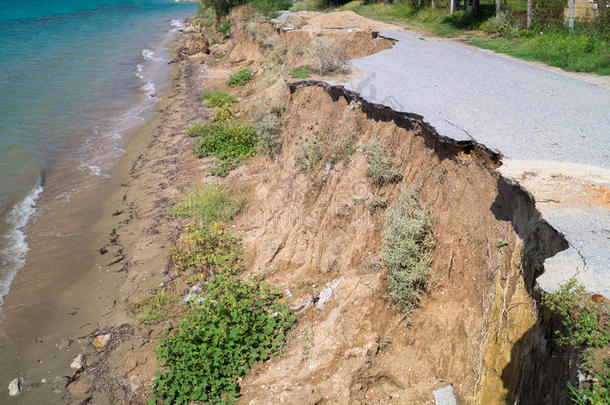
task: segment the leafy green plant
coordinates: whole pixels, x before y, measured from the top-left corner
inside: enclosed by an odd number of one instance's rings
[[[178,203],[171,211],[171,214],[180,218],[196,218],[202,225],[206,225],[216,222],[225,222],[230,220],[239,212],[245,203],[244,197],[240,196],[232,195],[229,191],[217,185],[211,184],[197,189],[193,189],[187,190],[182,202]]]
[[[240,86],[245,84],[252,80],[253,76],[252,73],[252,69],[249,67],[243,67],[235,73],[230,75],[228,80],[227,80],[226,84],[230,87]]]
[[[281,121],[281,111],[271,106],[270,103],[263,101],[253,110],[252,115],[254,122],[254,127],[257,136],[260,142],[261,147],[264,152],[272,154],[277,154],[281,150],[282,144]]]
[[[308,68],[305,66],[300,66],[302,67],[298,67],[291,70],[290,74],[293,79],[302,79],[309,78],[310,74]]]
[[[379,142],[377,139],[372,139],[374,140],[365,147],[365,152],[368,165],[368,174],[375,184],[382,185],[393,183],[397,183],[401,181],[403,176],[402,176],[401,172],[393,168],[394,164],[391,158],[383,146]]]
[[[197,157],[215,156],[221,160],[215,173],[219,175],[225,175],[231,170],[239,165],[241,161],[255,154],[256,150],[257,139],[254,129],[243,124],[235,124],[228,122],[217,122],[197,127],[197,131],[192,131],[192,136],[196,136],[200,138],[194,148],[194,152]]]
[[[388,210],[383,235],[385,244],[382,261],[388,270],[388,280],[391,298],[400,310],[407,311],[417,306],[421,298],[421,294],[431,285],[430,276],[431,252],[435,245],[429,212],[427,207],[419,202],[417,194],[413,191],[407,190],[401,194],[398,202]]]
[[[224,19],[221,23],[217,25],[217,31],[224,35],[227,35],[230,30],[231,26],[231,22],[229,18]]]
[[[267,285],[228,279],[219,275],[207,285],[205,300],[180,322],[171,333],[162,339],[156,349],[157,358],[163,370],[157,371],[152,387],[153,392],[166,403],[184,404],[192,402],[221,403],[230,404],[239,394],[239,380],[248,374],[250,368],[254,362],[267,359],[278,352],[285,337],[285,333],[295,321],[287,306],[277,301],[279,294],[275,289]]]
[[[368,206],[368,211],[372,214],[378,210],[381,209],[385,209],[387,206],[387,200],[384,198],[380,196],[376,195],[374,195],[371,201]]]
[[[323,157],[324,143],[315,135],[306,139],[297,149],[294,155],[295,166],[302,171],[307,171],[313,168]]]
[[[233,96],[225,91],[218,90],[214,90],[203,94],[203,98],[205,99],[205,106],[212,108],[229,107],[235,104],[236,100]]]
[[[508,38],[513,38],[518,36],[519,32],[519,27],[513,23],[512,18],[512,12],[506,10],[501,12],[497,15],[491,17],[487,20],[481,24],[481,29],[487,32],[492,33],[497,33],[502,35]]]
[[[607,307],[595,303],[586,299],[583,286],[578,285],[574,278],[565,283],[557,290],[545,296],[542,301],[544,306],[561,316],[565,331],[556,331],[559,344],[575,347],[603,347],[610,344],[610,312]]]
[[[235,116],[232,109],[227,106],[223,106],[225,107],[220,107],[215,109],[214,114],[214,121],[217,122],[228,121],[232,120],[236,117]]]
[[[191,223],[187,227],[172,251],[172,256],[177,269],[190,274],[199,279],[207,279],[217,274],[233,275],[240,272],[241,266],[239,259],[242,249],[238,239],[234,237],[232,233],[226,230],[221,223],[215,223],[207,226]]]
[[[177,294],[166,290],[157,290],[145,295],[138,296],[130,302],[129,309],[130,314],[138,321],[144,323],[155,323],[164,319],[169,312],[168,309],[179,301]]]

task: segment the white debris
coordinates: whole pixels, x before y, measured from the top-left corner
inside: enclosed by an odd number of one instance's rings
[[[319,294],[317,304],[316,302],[316,307],[318,310],[322,310],[327,302],[333,297],[336,297],[336,293],[335,291],[344,279],[344,277],[342,277],[329,284],[327,284],[327,288],[323,289]]]

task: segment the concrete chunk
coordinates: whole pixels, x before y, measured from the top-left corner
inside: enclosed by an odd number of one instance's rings
[[[451,384],[433,391],[433,393],[436,405],[457,405],[457,402],[455,398],[453,388]]]

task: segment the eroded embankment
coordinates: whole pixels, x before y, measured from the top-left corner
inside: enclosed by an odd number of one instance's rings
[[[246,193],[249,204],[244,214],[237,218],[236,227],[243,232],[248,268],[289,292],[288,302],[299,314],[299,324],[284,355],[256,368],[242,383],[243,403],[266,403],[282,399],[292,403],[387,403],[389,396],[399,403],[425,402],[431,399],[431,390],[452,383],[460,403],[512,403],[518,398],[524,403],[564,403],[566,368],[561,358],[549,368],[544,329],[538,319],[538,306],[534,296],[535,276],[541,272],[543,260],[566,246],[562,238],[540,218],[530,197],[517,186],[509,184],[494,171],[498,157],[476,144],[456,144],[440,137],[416,118],[365,102],[343,88],[315,82],[297,82],[290,85],[291,94],[284,115],[282,152],[271,160],[261,158],[229,175],[228,182]],[[380,256],[382,246],[383,212],[370,213],[365,206],[375,196],[382,196],[391,207],[404,187],[419,190],[421,199],[431,207],[436,241],[433,264],[434,286],[419,308],[408,316],[408,321],[390,305],[384,271],[373,271],[368,264]],[[399,185],[375,186],[367,176],[367,161],[361,147],[376,138],[391,151],[404,179]],[[294,154],[304,140],[315,135],[329,150],[349,139],[358,150],[346,160],[335,161],[329,151],[312,172],[303,174],[294,167]],[[333,289],[333,298],[327,305],[305,309],[326,285]]]

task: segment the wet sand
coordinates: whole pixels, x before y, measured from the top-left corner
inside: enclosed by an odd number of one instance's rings
[[[185,187],[201,176],[205,161],[196,160],[190,149],[190,140],[182,135],[186,126],[206,114],[198,98],[206,68],[193,69],[194,63],[177,64],[170,76],[170,84],[162,91],[162,99],[155,108],[157,114],[133,134],[112,178],[102,183],[91,192],[79,193],[72,201],[54,205],[52,212],[42,212],[27,228],[30,249],[26,265],[17,275],[3,306],[0,342],[0,402],[15,404],[48,404],[79,403],[85,398],[92,397],[92,403],[108,403],[108,397],[101,392],[112,387],[103,377],[112,374],[105,364],[99,364],[100,376],[86,391],[95,392],[89,395],[66,386],[75,372],[69,365],[76,354],[85,353],[89,365],[100,355],[91,344],[91,336],[95,331],[131,322],[127,312],[127,298],[136,294],[143,293],[162,282],[169,254],[169,243],[178,233],[180,225],[168,215],[168,211]],[[16,377],[24,377],[23,392],[16,397],[8,397],[7,385]],[[138,332],[128,327],[129,338],[138,338]]]

